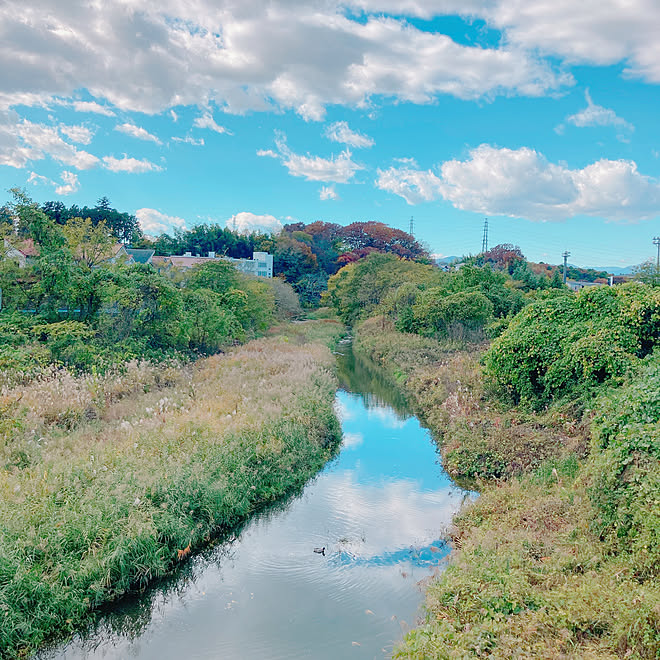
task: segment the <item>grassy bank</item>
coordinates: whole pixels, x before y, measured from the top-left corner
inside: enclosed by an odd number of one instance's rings
[[[122,372],[76,378],[61,370],[24,386],[2,392],[0,407],[0,656],[23,656],[49,639],[70,633],[91,616],[94,609],[171,571],[177,563],[215,536],[245,521],[254,511],[296,489],[322,467],[338,446],[340,430],[332,408],[335,387],[330,346],[343,330],[338,323],[318,321],[282,327],[279,335],[258,340],[186,367],[131,363]]]
[[[660,589],[657,581],[660,547],[659,409],[660,367],[650,355],[641,371],[603,393],[584,411],[584,403],[562,403],[538,413],[504,404],[494,396],[479,364],[484,347],[445,343],[397,332],[375,317],[359,327],[354,348],[377,363],[403,388],[440,444],[445,466],[453,477],[479,487],[481,498],[454,520],[454,551],[447,570],[427,585],[427,622],[408,634],[396,658],[660,658]]]

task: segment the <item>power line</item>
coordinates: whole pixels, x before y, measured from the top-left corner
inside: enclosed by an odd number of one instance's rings
[[[409,229],[409,233],[412,238],[414,238],[414,219],[412,215],[410,218]]]
[[[483,233],[482,248],[481,252],[484,253],[488,251],[488,219],[485,219],[484,224]]]

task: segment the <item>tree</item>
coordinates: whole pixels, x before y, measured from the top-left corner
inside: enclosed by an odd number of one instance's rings
[[[651,286],[660,286],[660,272],[655,261],[650,259],[637,266],[634,270],[634,278],[638,281]]]
[[[209,354],[217,351],[222,347],[243,336],[243,330],[233,312],[223,305],[223,296],[209,289],[203,289],[185,290],[182,295],[183,307],[183,314],[180,326],[181,332],[189,348],[200,352]]]
[[[108,259],[111,255],[113,245],[115,241],[110,230],[104,220],[94,225],[89,217],[85,219],[79,217],[68,220],[62,229],[69,248],[76,259],[90,269]]]
[[[484,264],[487,263],[491,264],[496,268],[512,274],[517,263],[526,260],[519,247],[512,244],[505,243],[497,245],[481,255],[481,260]]]

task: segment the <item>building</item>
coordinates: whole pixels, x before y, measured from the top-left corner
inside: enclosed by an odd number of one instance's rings
[[[171,268],[175,268],[188,269],[215,260],[222,260],[230,262],[235,268],[243,273],[259,277],[273,278],[273,255],[263,252],[253,252],[253,259],[240,259],[222,256],[216,256],[215,252],[209,252],[207,256],[193,256],[191,252],[188,252],[183,255],[173,255],[168,257],[158,256],[152,256],[149,262],[161,272],[167,271]]]
[[[222,258],[228,260],[240,271],[244,273],[260,277],[273,278],[273,255],[263,252],[253,252],[253,259],[237,259],[226,257]]]
[[[39,251],[37,247],[34,243],[33,239],[30,238],[25,240],[17,242],[11,242],[7,239],[4,239],[4,250],[2,255],[2,259],[8,259],[13,260],[18,264],[19,268],[25,268],[35,257],[39,256]]]
[[[151,264],[156,251],[152,249],[143,249],[125,248],[126,254],[133,260],[128,262],[130,263]]]
[[[584,288],[604,286],[608,285],[604,282],[598,282],[580,281],[566,280],[566,286],[573,291],[579,291]]]

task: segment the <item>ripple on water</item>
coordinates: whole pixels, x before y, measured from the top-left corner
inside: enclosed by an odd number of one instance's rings
[[[342,412],[342,428],[349,439],[338,458],[307,486],[302,496],[250,522],[237,539],[188,564],[187,576],[152,590],[139,600],[122,604],[121,611],[104,618],[93,633],[43,655],[41,659],[120,658],[191,658],[290,659],[384,658],[391,652],[393,644],[416,620],[422,596],[419,583],[441,567],[449,549],[441,539],[464,495],[441,470],[432,440],[415,418],[403,418],[391,408],[356,395],[338,392],[338,407]],[[325,546],[325,555],[313,551]]]

